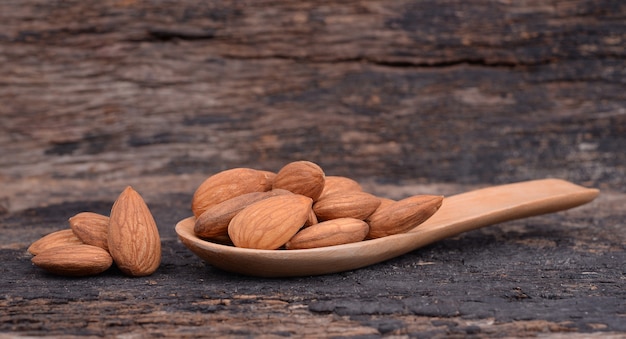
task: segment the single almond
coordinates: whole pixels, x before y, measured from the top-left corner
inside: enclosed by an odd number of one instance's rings
[[[107,233],[108,231],[109,217],[104,215],[92,212],[81,212],[69,218],[69,223],[70,227],[74,233],[82,242],[86,244],[100,247],[108,251],[108,237]]]
[[[302,229],[285,244],[286,249],[304,249],[337,245],[358,242],[364,240],[369,230],[369,226],[365,221],[352,218],[339,218],[318,223],[318,224]]]
[[[199,237],[208,239],[221,237],[228,235],[228,226],[231,219],[238,213],[246,207],[258,201],[274,196],[284,194],[294,194],[286,190],[276,189],[265,192],[253,192],[240,195],[222,202],[216,205],[211,206],[200,215],[196,220],[194,227],[194,233]]]
[[[108,247],[114,261],[121,271],[130,276],[146,276],[154,273],[160,264],[161,258],[161,243],[157,225],[148,207],[143,199],[132,187],[128,186],[118,197],[111,210],[108,231]]]
[[[319,165],[309,161],[295,161],[283,166],[277,173],[274,179],[273,186],[274,189],[283,189],[288,190],[294,193],[310,197],[314,201],[318,199],[322,192],[325,184],[325,174]]]
[[[228,233],[230,238],[235,246],[239,247],[259,249],[277,249],[285,244],[305,223],[310,213],[312,202],[312,198],[297,194],[291,194],[289,195],[280,195],[272,197],[259,201],[248,206],[232,218],[228,227]]]
[[[339,218],[346,218],[346,217],[364,220],[372,214],[377,209],[380,204],[380,199],[369,193],[361,191],[340,191],[324,196],[313,205],[313,209],[319,220],[329,220]]]
[[[111,266],[113,261],[111,255],[105,250],[99,247],[83,244],[77,245],[68,245],[46,249],[31,259],[32,263],[48,272],[59,275],[76,277],[96,275],[105,271]]]
[[[323,196],[337,192],[354,191],[363,191],[362,186],[356,181],[350,178],[343,176],[326,176],[323,190],[319,198],[320,200]]]
[[[56,231],[46,235],[34,242],[28,247],[27,251],[33,255],[37,255],[42,252],[48,249],[56,247],[71,245],[79,245],[83,243],[74,233],[71,229],[65,229]]]
[[[435,214],[442,204],[443,200],[443,196],[427,195],[415,195],[389,204],[385,207],[377,210],[365,220],[369,223],[370,227],[368,238],[378,238],[394,234],[402,233],[411,230],[419,225]]]
[[[219,203],[246,193],[269,191],[272,187],[273,180],[276,175],[272,172],[247,168],[234,168],[214,174],[203,181],[196,190],[192,198],[192,204],[191,208],[194,215],[197,218],[210,207]]]

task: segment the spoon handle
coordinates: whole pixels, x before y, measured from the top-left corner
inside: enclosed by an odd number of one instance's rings
[[[444,199],[443,203],[438,212],[425,222],[409,232],[421,235],[415,237],[422,246],[465,232],[487,226],[511,220],[555,212],[575,207],[590,202],[598,196],[600,190],[587,188],[559,179],[543,179],[490,187],[456,195]]]

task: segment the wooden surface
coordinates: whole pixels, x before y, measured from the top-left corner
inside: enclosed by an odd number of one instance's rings
[[[359,1],[323,2],[283,1],[0,1],[0,259],[0,336],[83,336],[124,335],[180,337],[223,336],[468,337],[537,336],[620,337],[626,335],[626,93],[626,8],[624,1]],[[190,214],[190,195],[205,177],[220,170],[242,166],[276,170],[291,160],[314,160],[330,175],[347,175],[360,181],[368,191],[395,199],[418,193],[452,194],[501,183],[555,177],[602,190],[600,197],[590,204],[565,212],[505,223],[452,238],[375,266],[338,274],[286,279],[261,279],[228,274],[203,263],[176,239],[174,223]],[[151,277],[131,279],[113,269],[96,278],[70,279],[48,275],[31,265],[26,246],[45,234],[66,227],[69,216],[84,210],[106,213],[125,185],[131,185],[143,195],[157,220],[164,250],[161,268]]]

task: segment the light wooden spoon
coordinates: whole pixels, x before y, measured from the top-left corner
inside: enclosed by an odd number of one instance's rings
[[[202,259],[214,266],[224,270],[247,275],[266,277],[281,277],[319,275],[356,269],[384,261],[390,259],[451,236],[486,226],[506,221],[569,209],[590,202],[599,194],[599,190],[582,187],[569,182],[557,179],[543,179],[490,187],[456,195],[445,198],[441,208],[428,220],[409,232],[361,242],[320,248],[296,250],[261,250],[240,248],[208,242],[196,237],[193,231],[195,219],[192,217],[181,220],[176,226],[176,231],[183,244]]]

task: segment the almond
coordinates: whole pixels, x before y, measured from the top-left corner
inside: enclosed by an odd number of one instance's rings
[[[380,199],[374,195],[361,191],[340,191],[324,196],[313,205],[313,209],[319,220],[328,220],[347,217],[363,220],[369,216],[377,209],[380,204]]]
[[[403,233],[416,227],[432,216],[440,207],[443,201],[443,196],[425,195],[416,195],[389,204],[383,208],[378,209],[370,216],[366,220],[370,226],[370,231],[367,238],[377,238],[399,233]]]
[[[196,219],[208,208],[219,203],[243,194],[253,192],[261,192],[270,190],[275,176],[273,172],[259,170],[248,168],[235,168],[226,170],[213,175],[204,180],[194,193],[191,208]]]
[[[229,199],[218,204],[211,206],[200,215],[196,220],[194,227],[194,232],[198,237],[210,239],[228,235],[228,226],[231,219],[238,213],[246,207],[258,201],[274,196],[282,194],[294,194],[286,190],[277,189],[265,192],[254,192],[248,193]]]
[[[362,186],[356,181],[350,178],[343,176],[326,176],[323,190],[320,196],[320,200],[324,196],[333,193],[337,192],[354,191],[363,191]]]
[[[364,240],[369,230],[369,226],[365,221],[352,218],[340,218],[326,221],[325,221],[301,230],[288,241],[284,246],[288,249],[303,249],[330,246],[358,242]]]
[[[321,194],[325,184],[325,175],[321,167],[314,163],[309,161],[296,161],[287,164],[281,168],[274,178],[273,187],[275,189],[283,189],[288,190],[294,193],[310,197],[314,201],[318,199]]]
[[[48,249],[56,247],[71,245],[79,245],[83,243],[74,233],[71,229],[64,229],[62,230],[56,231],[44,236],[31,244],[27,251],[33,255],[37,255],[42,252]]]
[[[280,195],[272,197],[259,201],[248,206],[232,218],[228,227],[228,233],[230,238],[235,246],[239,247],[259,249],[277,249],[286,243],[304,224],[309,216],[312,203],[312,199],[303,195],[295,194],[288,195]]]
[[[82,242],[86,244],[100,247],[108,251],[108,237],[107,233],[108,231],[109,217],[104,215],[92,212],[80,212],[69,219],[69,224],[71,229],[74,233]]]
[[[114,261],[121,271],[130,276],[144,276],[152,274],[158,268],[161,258],[161,244],[157,226],[149,209],[143,199],[132,187],[128,186],[118,197],[111,210],[108,231],[108,245],[110,253]]]
[[[46,249],[31,259],[33,264],[53,274],[78,277],[83,276],[97,275],[105,271],[111,266],[113,261],[111,255],[105,250],[99,247],[89,245],[82,244],[78,245],[68,245]]]

